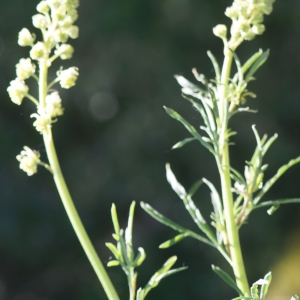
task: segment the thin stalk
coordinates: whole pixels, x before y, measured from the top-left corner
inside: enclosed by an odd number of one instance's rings
[[[128,276],[128,280],[130,295],[130,300],[135,300],[136,292],[136,283],[137,275],[134,271],[134,268],[130,267],[129,273]]]
[[[222,130],[220,137],[220,157],[217,161],[219,170],[222,188],[222,195],[224,210],[224,214],[228,239],[228,249],[232,264],[233,271],[235,276],[237,285],[244,295],[250,295],[249,286],[245,270],[241,249],[237,225],[234,218],[234,209],[233,198],[231,189],[232,189],[230,174],[230,164],[228,143],[225,138],[225,134],[227,130],[228,118],[228,101],[226,97],[228,81],[229,81],[232,62],[232,52],[225,49],[224,53],[225,55],[222,71],[220,89],[219,108]]]
[[[81,221],[71,197],[66,184],[60,167],[55,148],[52,136],[51,128],[50,127],[43,135],[46,150],[56,186],[66,211],[73,228],[89,260],[102,285],[109,300],[119,300],[118,295],[113,285],[90,240]],[[46,106],[45,100],[47,93],[47,79],[48,67],[47,66],[46,60],[40,62],[39,87],[39,100],[42,107]]]

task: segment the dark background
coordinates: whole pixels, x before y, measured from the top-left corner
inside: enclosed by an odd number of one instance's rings
[[[81,217],[102,260],[106,263],[111,256],[104,243],[111,240],[110,206],[113,201],[117,206],[121,223],[126,226],[128,208],[132,200],[147,202],[169,217],[183,225],[196,230],[181,202],[166,182],[164,164],[169,161],[179,181],[187,188],[200,178],[206,177],[219,187],[218,175],[211,155],[197,143],[192,143],[179,150],[169,151],[172,145],[189,135],[180,124],[166,115],[162,105],[172,107],[198,127],[201,123],[200,117],[180,95],[180,89],[172,75],[181,74],[192,80],[191,68],[195,67],[209,77],[213,77],[213,70],[205,51],[211,50],[221,62],[222,56],[222,41],[212,35],[212,27],[219,23],[230,24],[222,12],[232,3],[228,0],[86,0],[81,3],[77,24],[80,28],[80,38],[71,42],[76,51],[71,61],[58,62],[53,69],[53,76],[60,65],[79,67],[80,75],[77,85],[73,89],[61,91],[66,112],[53,127],[57,150],[66,179]],[[33,105],[27,100],[19,107],[11,102],[6,91],[10,81],[15,78],[15,65],[21,57],[27,57],[29,48],[22,48],[17,45],[17,34],[24,26],[32,30],[31,19],[38,1],[30,0],[0,0],[0,232],[0,299],[25,300],[89,300],[106,298],[73,232],[62,206],[53,182],[47,171],[40,168],[37,176],[29,177],[19,169],[15,157],[25,144],[40,151],[45,160],[45,153],[41,137],[32,127]],[[272,14],[266,18],[267,32],[251,42],[245,42],[237,51],[242,62],[260,48],[271,49],[270,57],[248,88],[257,94],[257,99],[250,99],[247,104],[259,110],[258,114],[243,114],[236,116],[231,125],[240,134],[233,138],[236,145],[231,148],[232,165],[242,172],[245,160],[250,159],[255,145],[251,125],[256,124],[259,132],[271,135],[277,132],[280,136],[266,157],[266,162],[270,164],[265,178],[270,178],[280,166],[300,154],[300,70],[300,0],[277,0]],[[227,269],[226,264],[216,251],[190,238],[165,251],[157,248],[160,243],[174,236],[174,232],[153,220],[138,205],[135,218],[134,241],[136,247],[143,246],[149,256],[139,270],[138,286],[144,286],[152,274],[172,255],[178,255],[177,266],[188,265],[188,270],[164,280],[146,299],[231,299],[236,295],[211,270],[211,263]],[[250,283],[260,278],[283,258],[289,236],[300,231],[299,205],[283,206],[270,218],[264,209],[253,213],[248,223],[241,229],[241,240]],[[299,177],[300,166],[296,166],[286,174],[268,194],[265,200],[300,196]],[[108,269],[122,299],[127,299],[127,283],[120,268]],[[203,186],[194,199],[207,219],[211,209],[208,190]],[[31,80],[30,93],[35,94],[37,88]],[[289,297],[297,291],[290,291]]]

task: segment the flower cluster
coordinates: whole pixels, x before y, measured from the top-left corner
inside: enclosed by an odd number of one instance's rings
[[[263,33],[266,27],[261,23],[263,22],[264,14],[268,15],[272,12],[273,4],[276,0],[234,0],[232,6],[228,7],[225,12],[226,16],[232,19],[231,34],[231,39],[228,45],[230,49],[235,50],[238,45],[244,40],[252,40],[255,36]],[[222,38],[226,38],[227,30],[226,26],[220,24],[215,27],[213,31],[215,35]]]
[[[27,94],[29,89],[27,85],[25,85],[25,82],[19,78],[16,78],[16,79],[10,82],[10,85],[7,89],[7,90],[12,101],[14,103],[18,105],[20,105],[21,104],[23,99]]]
[[[20,163],[20,169],[27,173],[28,176],[31,176],[37,172],[37,165],[39,164],[40,160],[40,153],[37,151],[31,150],[29,147],[25,146],[24,145],[24,150],[22,150],[20,154],[16,157],[17,159]]]

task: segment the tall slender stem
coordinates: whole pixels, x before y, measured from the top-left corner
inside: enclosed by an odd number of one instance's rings
[[[109,300],[119,300],[118,295],[110,279],[91,242],[89,238],[78,214],[64,179],[57,156],[52,135],[51,127],[47,130],[43,135],[46,150],[50,165],[53,173],[53,177],[58,191],[67,214],[74,230],[90,262],[102,285]],[[47,94],[47,77],[48,69],[46,59],[44,61],[40,61],[39,88],[39,99],[41,107],[45,107],[45,98]]]
[[[234,218],[233,199],[231,188],[230,167],[229,150],[228,143],[226,139],[226,135],[228,120],[228,104],[226,96],[227,91],[226,91],[230,75],[232,60],[232,55],[231,51],[225,49],[224,53],[225,55],[222,71],[221,79],[221,83],[219,91],[219,106],[222,130],[220,137],[220,163],[218,163],[219,170],[222,188],[222,195],[224,208],[224,212],[228,241],[229,253],[231,258],[233,271],[236,279],[237,284],[241,291],[246,295],[246,294],[250,295],[249,287],[243,260],[240,243],[237,225]]]

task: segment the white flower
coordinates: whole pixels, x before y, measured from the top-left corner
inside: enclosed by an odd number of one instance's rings
[[[32,17],[32,19],[33,25],[37,28],[41,29],[45,29],[47,26],[47,20],[45,16],[41,14],[37,14]]]
[[[41,1],[37,6],[37,8],[36,8],[38,12],[43,13],[48,13],[49,9],[49,7],[46,1]]]
[[[46,113],[52,117],[53,118],[58,116],[63,115],[63,109],[61,105],[61,99],[58,92],[56,91],[46,96]]]
[[[227,29],[226,25],[220,24],[218,25],[213,28],[213,32],[215,36],[220,37],[222,39],[226,39],[227,33]]]
[[[13,102],[18,105],[20,105],[21,104],[23,99],[27,94],[29,89],[27,85],[25,85],[25,82],[19,78],[16,78],[16,79],[10,82],[10,86],[7,89],[7,90],[12,101]]]
[[[40,161],[39,159],[40,155],[41,154],[37,151],[31,150],[29,147],[25,146],[24,145],[24,150],[22,150],[20,154],[16,157],[17,159],[20,163],[19,168],[26,172],[28,176],[31,176],[37,172],[37,166]]]
[[[39,112],[39,115],[38,113],[34,113],[29,117],[34,118],[32,117],[36,118],[36,119],[33,124],[34,127],[36,127],[36,130],[41,133],[41,134],[46,132],[49,126],[51,126],[51,117],[50,115],[45,113]]]
[[[37,60],[43,58],[47,55],[47,49],[44,43],[42,42],[37,42],[32,48],[30,52],[30,57],[35,60]]]
[[[36,66],[32,63],[30,58],[24,59],[23,57],[16,66],[16,71],[17,77],[21,79],[22,80],[24,80],[28,78],[33,74],[35,73],[35,70]]]
[[[68,38],[68,34],[59,28],[57,29],[53,32],[53,37],[56,43],[63,43],[67,42]]]
[[[72,25],[74,26],[70,26],[65,29],[66,34],[71,38],[74,39],[78,38],[79,34],[79,30],[78,26]]]
[[[27,28],[23,28],[19,33],[18,38],[18,44],[21,46],[32,46],[34,42],[35,38],[35,35],[30,33],[30,32]]]
[[[61,71],[58,72],[58,78],[60,82],[61,87],[67,89],[68,89],[74,86],[76,82],[78,75],[79,75],[77,67],[71,67],[71,68]]]
[[[67,44],[62,44],[55,52],[55,54],[59,55],[62,60],[70,59],[72,57],[74,50],[74,49],[71,45]]]

